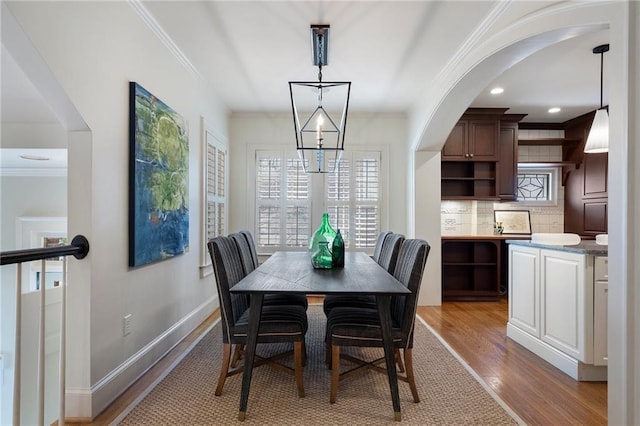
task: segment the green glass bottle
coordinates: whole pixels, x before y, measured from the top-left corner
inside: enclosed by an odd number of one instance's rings
[[[321,241],[318,245],[318,250],[312,255],[311,259],[313,267],[317,269],[331,269],[333,266],[333,260],[331,251],[329,249],[327,241]]]
[[[330,225],[328,213],[323,213],[322,222],[312,236],[309,247],[312,263],[316,268],[315,264],[320,262],[313,261],[315,256],[319,256],[321,257],[326,256],[327,253],[319,254],[321,250],[320,243],[326,243],[326,250],[329,254],[329,269],[331,266],[332,260],[330,248],[336,235],[335,231]],[[322,250],[324,253],[324,248]]]
[[[344,267],[344,241],[341,234],[340,229],[338,229],[335,237],[333,241],[331,250],[333,261],[333,267]]]

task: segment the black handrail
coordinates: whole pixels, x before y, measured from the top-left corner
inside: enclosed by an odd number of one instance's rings
[[[56,247],[27,249],[11,251],[0,253],[0,265],[5,265],[52,258],[63,256],[73,255],[77,259],[83,259],[89,253],[89,241],[82,235],[77,235],[72,240],[70,245]]]

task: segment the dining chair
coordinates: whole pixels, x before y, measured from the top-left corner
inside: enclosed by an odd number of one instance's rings
[[[242,368],[230,368],[231,353],[232,345],[245,345],[247,340],[249,316],[249,305],[247,297],[241,294],[233,294],[229,290],[242,279],[245,275],[239,250],[233,238],[220,236],[209,241],[207,245],[212,260],[220,306],[223,335],[223,358],[215,394],[217,396],[221,395],[226,378],[242,372]],[[294,361],[294,369],[278,363],[278,368],[294,373],[299,397],[304,397],[303,372],[302,374],[305,348],[305,337],[308,327],[308,321],[305,309],[300,306],[292,305],[263,306],[260,321],[258,336],[258,343],[293,343]],[[269,358],[261,358],[257,356],[254,367],[267,363],[275,363],[275,360],[281,358],[285,354],[278,354]]]
[[[377,263],[383,246],[383,245],[387,236],[391,235],[393,233],[390,231],[386,231],[386,230],[380,232],[377,238],[376,243],[372,257]]]
[[[362,307],[366,308],[377,309],[377,305],[375,296],[369,295],[345,295],[331,294],[325,296],[323,303],[323,312],[328,316],[332,309],[339,306],[354,307]],[[377,263],[392,275],[401,245],[406,236],[397,233],[387,232],[383,237],[383,241]]]
[[[244,270],[247,275],[257,268],[258,264],[256,263],[257,255],[253,255],[256,251],[250,231],[241,231],[229,235],[235,242],[240,253]],[[308,300],[305,294],[266,294],[264,297],[263,305],[297,305],[301,306],[306,310],[308,307]]]
[[[382,347],[382,338],[379,316],[377,310],[358,307],[337,307],[330,312],[327,319],[326,332],[327,340],[331,348],[332,377],[330,395],[330,402],[335,404],[339,380],[345,378],[356,372],[371,369],[386,374],[386,370],[378,365],[384,361],[384,357],[370,362],[340,352],[340,347],[348,346],[369,347]],[[395,349],[402,350],[405,367],[405,375],[398,375],[398,379],[409,383],[414,402],[420,402],[414,377],[412,359],[413,337],[419,290],[430,247],[427,242],[421,239],[407,239],[402,243],[393,276],[412,292],[406,296],[393,296],[391,302],[391,312],[393,345]],[[342,359],[358,364],[355,368],[340,373],[340,359]]]

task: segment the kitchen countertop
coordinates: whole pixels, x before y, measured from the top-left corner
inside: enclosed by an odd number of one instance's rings
[[[509,244],[519,245],[547,249],[560,251],[587,254],[599,256],[608,256],[608,246],[596,244],[595,240],[582,240],[579,244],[573,245],[557,245],[534,243],[528,240],[507,239],[506,243]]]

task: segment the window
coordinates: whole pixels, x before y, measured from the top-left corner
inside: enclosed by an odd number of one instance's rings
[[[517,193],[517,201],[528,204],[543,205],[557,205],[558,180],[557,177],[559,170],[555,167],[533,167],[520,164],[518,170]]]
[[[227,234],[227,189],[228,163],[227,148],[215,134],[213,130],[207,127],[203,119],[203,137],[206,153],[204,160],[203,171],[205,175],[203,189],[204,199],[201,253],[201,275],[204,276],[212,273],[210,256],[206,245],[208,241],[214,237]]]
[[[380,152],[357,152],[345,153],[335,174],[305,174],[301,162],[294,150],[256,150],[256,209],[255,213],[256,245],[264,254],[279,250],[305,250],[308,246],[310,236],[320,222],[321,215],[325,211],[329,213],[332,226],[341,230],[347,248],[366,249],[374,247],[380,229],[381,193],[380,189],[381,157]]]
[[[285,248],[307,248],[309,241],[310,231],[310,184],[309,175],[304,172],[301,160],[296,156],[295,152],[285,154],[283,151],[256,151],[256,242],[257,246],[268,251]]]

